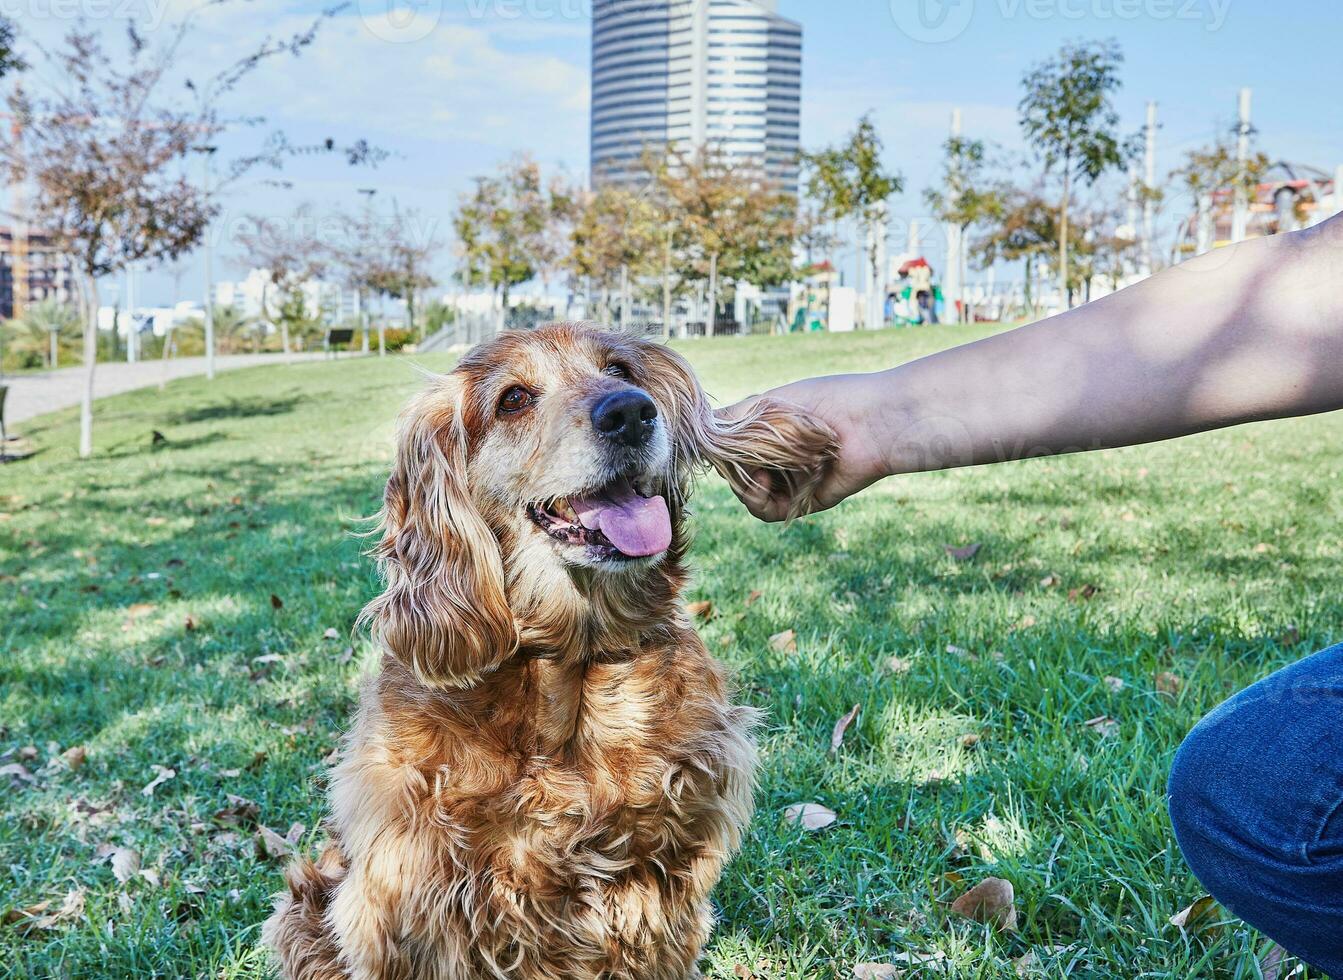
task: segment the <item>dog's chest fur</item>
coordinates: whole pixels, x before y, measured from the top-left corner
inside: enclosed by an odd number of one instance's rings
[[[750,812],[754,753],[748,736],[754,712],[730,704],[721,671],[690,631],[671,642],[633,654],[580,663],[520,658],[471,690],[426,692],[391,661],[365,692],[360,718],[333,781],[333,828],[349,869],[332,906],[333,919],[348,908],[354,929],[366,926],[353,895],[386,894],[391,901],[379,930],[397,937],[408,963],[461,962],[457,977],[590,977],[682,980],[693,973],[693,956],[712,926],[706,899],[726,859],[735,849]]]

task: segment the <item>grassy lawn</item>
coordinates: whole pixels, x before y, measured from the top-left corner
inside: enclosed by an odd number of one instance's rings
[[[1181,861],[1164,813],[1163,783],[1177,743],[1203,713],[1237,689],[1343,635],[1343,415],[1249,427],[1161,446],[890,480],[833,512],[782,529],[753,522],[716,480],[697,497],[694,598],[715,603],[705,638],[739,673],[743,699],[768,710],[757,815],[744,850],[715,893],[722,915],[704,967],[712,978],[849,977],[855,963],[945,956],[948,976],[979,977],[1255,977],[1267,943],[1232,919],[1193,937],[1166,922],[1201,893]],[[41,452],[0,470],[0,774],[0,913],[49,901],[48,920],[0,923],[0,977],[264,977],[257,933],[281,874],[257,843],[257,822],[309,848],[319,841],[325,766],[375,652],[348,634],[356,613],[377,587],[355,519],[376,509],[398,406],[419,381],[405,358],[267,367],[120,396],[99,404],[96,460],[77,462],[74,411],[43,417],[22,427]],[[814,372],[878,368],[983,334],[983,328],[939,328],[864,335],[720,340],[685,345],[709,390],[724,400]],[[1020,930],[1001,934],[949,914],[949,901],[987,875],[1013,882]],[[782,819],[786,805],[807,800],[833,808],[838,822],[811,834]],[[829,753],[832,725],[856,703],[863,706],[838,753]],[[797,649],[776,650],[769,637],[791,628]],[[974,545],[978,554],[956,561],[945,547]]]

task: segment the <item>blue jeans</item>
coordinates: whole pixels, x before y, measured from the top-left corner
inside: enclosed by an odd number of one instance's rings
[[[1338,645],[1285,668],[1229,699],[1203,719],[1193,730],[1176,754],[1169,781],[1170,813],[1179,845],[1194,874],[1224,907],[1298,957],[1331,976],[1343,978],[1343,645]]]

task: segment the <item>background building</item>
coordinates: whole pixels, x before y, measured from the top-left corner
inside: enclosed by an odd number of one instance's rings
[[[714,142],[732,159],[763,161],[768,174],[793,189],[798,183],[802,26],[778,15],[776,0],[594,0],[592,42],[591,171],[594,184],[629,180],[645,147],[675,144],[690,148]]]
[[[23,307],[49,300],[64,303],[73,303],[75,298],[72,266],[68,256],[58,250],[50,236],[37,232],[29,232],[16,240],[12,227],[0,227],[0,320],[22,315]]]

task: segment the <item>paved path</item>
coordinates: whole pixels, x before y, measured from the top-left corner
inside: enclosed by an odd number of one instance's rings
[[[6,377],[1,383],[9,387],[5,412],[6,425],[13,425],[38,415],[79,404],[83,392],[84,372],[82,366],[41,373]],[[133,362],[99,363],[95,373],[95,397],[99,398],[158,384],[165,378],[172,379],[205,374],[205,357],[170,359],[166,364],[160,360]],[[216,370],[221,371],[266,364],[281,364],[283,360],[280,354],[217,355]],[[291,354],[294,361],[321,359],[325,355],[320,352]]]

